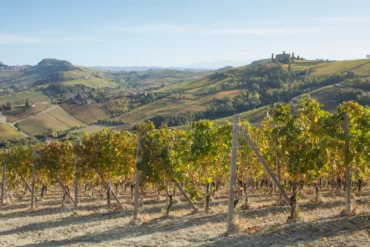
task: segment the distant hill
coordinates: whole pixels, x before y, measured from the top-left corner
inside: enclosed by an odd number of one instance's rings
[[[35,66],[2,66],[3,70],[0,70],[0,85],[2,89],[10,87],[17,91],[31,88],[34,83],[44,80],[50,77],[54,77],[54,81],[60,79],[57,79],[61,76],[57,74],[69,71],[79,70],[79,68],[74,66],[68,61],[53,59],[44,59]]]
[[[247,61],[237,62],[229,60],[217,60],[219,61],[203,62],[194,64],[187,66],[190,68],[201,68],[211,70],[213,70],[221,68],[230,66],[235,67],[241,66],[249,64]]]
[[[141,71],[114,71],[76,66],[67,61],[54,59],[44,59],[35,66],[26,67],[18,66],[1,66],[6,70],[0,70],[0,93],[9,90],[15,90],[0,97],[0,105],[13,104],[14,109],[4,113],[12,123],[19,119],[25,119],[17,124],[21,130],[30,135],[42,135],[46,132],[63,132],[97,122],[102,119],[112,123],[125,123],[125,128],[129,128],[144,120],[152,120],[157,127],[166,122],[169,126],[183,126],[200,119],[214,119],[217,123],[229,120],[233,114],[239,113],[254,124],[260,123],[269,107],[275,103],[288,102],[305,94],[309,94],[321,102],[326,110],[334,111],[339,104],[346,100],[355,100],[364,105],[370,105],[370,60],[329,61],[317,60],[295,60],[290,64],[283,64],[266,59],[259,60],[251,64],[239,67],[228,66],[212,71],[199,72],[160,68]],[[98,91],[115,92],[106,103],[91,105],[64,105],[57,109],[45,102],[65,92]],[[25,109],[15,108],[25,103],[26,98],[37,104],[35,110],[42,110],[48,108],[48,112],[37,115]],[[116,90],[105,90],[106,87],[119,89],[123,94],[115,94]],[[3,131],[11,135],[9,127]],[[20,67],[25,70],[16,70]]]
[[[115,87],[117,84],[107,81],[98,74],[102,74],[102,71],[95,70],[78,66],[75,66],[71,63],[65,60],[61,60],[50,58],[41,60],[36,66],[1,66],[5,69],[0,69],[0,89],[6,94],[28,90],[37,87],[45,88],[47,86],[54,84],[62,84],[65,86],[73,86],[78,84],[93,88],[100,87]],[[59,93],[52,90],[46,90],[48,95],[54,96]]]
[[[10,66],[5,64],[1,62],[0,63],[0,70],[5,70],[10,68]]]
[[[66,71],[70,71],[78,69],[78,68],[74,66],[69,62],[64,60],[52,59],[48,58],[50,59],[44,59],[41,61],[34,67],[32,72],[37,73],[52,73]]]

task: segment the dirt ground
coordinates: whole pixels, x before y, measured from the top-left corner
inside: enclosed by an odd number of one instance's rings
[[[269,197],[265,193],[251,191],[250,200],[252,209],[247,211],[240,208],[242,203],[238,204],[235,215],[235,222],[238,227],[231,235],[225,237],[227,214],[227,192],[219,194],[218,198],[213,198],[211,203],[212,213],[204,213],[204,204],[199,202],[200,213],[192,215],[192,210],[180,195],[176,195],[170,216],[165,217],[166,200],[164,196],[157,200],[155,194],[145,196],[143,205],[140,209],[140,218],[141,222],[135,225],[131,224],[133,208],[129,200],[129,192],[120,192],[121,201],[125,202],[122,209],[107,209],[106,200],[99,201],[99,196],[82,195],[78,211],[74,212],[72,202],[61,207],[61,191],[58,187],[50,188],[45,200],[37,202],[36,210],[31,211],[29,207],[30,201],[30,195],[25,199],[19,192],[14,194],[15,199],[10,205],[0,208],[0,246],[151,246],[282,246],[370,246],[370,210],[369,205],[370,195],[369,191],[364,191],[361,195],[354,198],[356,211],[356,216],[340,217],[339,213],[344,207],[344,194],[332,195],[328,192],[322,191],[323,202],[318,204],[312,202],[313,194],[306,193],[299,201],[302,221],[298,223],[288,224],[289,207],[276,205],[277,196]]]

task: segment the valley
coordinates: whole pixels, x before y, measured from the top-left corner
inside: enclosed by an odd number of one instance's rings
[[[7,141],[14,143],[21,139],[45,140],[45,138],[78,138],[83,132],[90,133],[106,128],[121,129],[131,129],[140,121],[151,120],[158,127],[164,123],[174,127],[185,128],[194,121],[201,119],[213,119],[217,123],[229,122],[233,114],[238,113],[245,119],[257,125],[264,118],[270,106],[280,102],[287,102],[304,94],[309,94],[321,102],[325,110],[335,112],[337,105],[346,100],[355,100],[365,105],[370,104],[370,60],[331,61],[295,59],[286,64],[275,60],[260,60],[242,67],[227,67],[212,71],[192,71],[169,69],[160,69],[128,72],[75,66],[65,60],[45,59],[35,66],[23,66],[11,69],[0,69],[0,81],[1,89],[0,103],[4,119],[1,128],[3,146],[9,145]]]

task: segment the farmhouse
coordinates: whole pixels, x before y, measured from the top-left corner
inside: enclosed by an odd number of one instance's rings
[[[87,104],[94,104],[97,102],[95,100],[91,98],[87,98],[86,101]]]
[[[276,59],[278,62],[287,64],[289,63],[291,59],[291,55],[290,54],[286,54],[284,50],[283,54],[278,54],[276,55]]]

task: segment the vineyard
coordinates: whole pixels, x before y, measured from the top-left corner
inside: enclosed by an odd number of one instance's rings
[[[164,125],[156,130],[152,122],[139,123],[133,131],[116,131],[106,130],[88,135],[76,142],[63,142],[55,141],[34,146],[19,146],[1,152],[1,212],[18,204],[27,205],[27,210],[35,210],[51,197],[66,208],[78,212],[88,199],[92,203],[103,203],[109,209],[129,213],[131,221],[126,223],[132,227],[147,223],[143,215],[148,204],[156,204],[164,195],[163,218],[175,221],[180,201],[190,212],[189,217],[199,214],[224,215],[217,220],[223,222],[225,236],[239,232],[249,233],[261,231],[261,226],[245,226],[242,219],[246,212],[256,210],[255,194],[262,194],[272,202],[268,206],[286,209],[283,222],[299,226],[305,219],[301,215],[305,208],[313,206],[320,208],[328,198],[336,198],[343,203],[335,214],[345,218],[368,214],[368,186],[370,167],[370,110],[354,102],[345,102],[339,106],[335,114],[324,111],[318,102],[308,97],[303,97],[299,102],[288,104],[277,104],[273,106],[260,126],[254,126],[235,115],[231,123],[215,125],[211,121],[203,120],[193,123],[189,130],[171,129]],[[361,230],[370,227],[369,223],[361,218],[354,218],[361,222]],[[6,218],[12,214],[0,213]],[[259,202],[258,207],[266,207]],[[220,242],[221,246],[228,243]]]

